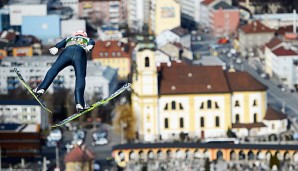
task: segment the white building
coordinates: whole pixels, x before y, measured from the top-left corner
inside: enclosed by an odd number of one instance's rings
[[[9,90],[15,89],[19,86],[23,86],[19,82],[13,69],[14,67],[18,68],[24,79],[28,82],[31,87],[36,87],[43,79],[47,71],[52,65],[56,59],[56,56],[51,57],[41,56],[43,57],[7,57],[2,60],[0,67],[0,73],[1,71],[0,80],[0,94],[7,94]],[[107,97],[111,94],[116,90],[117,82],[117,70],[112,68],[103,66],[98,62],[88,61],[87,66],[87,71],[85,92],[85,96],[86,100],[90,99],[94,93],[99,93],[103,98]],[[54,89],[59,89],[63,88],[70,89],[74,91],[75,87],[75,71],[71,65],[60,72],[51,85],[48,90],[49,93],[53,93]]]
[[[73,32],[79,29],[87,30],[86,29],[86,20],[80,19],[71,19],[69,20],[61,20],[61,37],[64,38],[68,36],[70,36],[74,33]]]
[[[200,12],[201,2],[204,0],[182,0],[180,1],[181,7],[181,14],[182,18],[183,18],[187,20],[192,21],[196,23],[199,23],[200,21]]]
[[[265,71],[272,77],[277,77],[283,84],[288,86],[292,90],[296,84],[298,83],[297,70],[297,64],[298,56],[297,47],[293,46],[290,42],[285,42],[277,38],[272,38],[265,46],[264,52],[265,62]]]
[[[0,123],[8,123],[29,124],[35,124],[39,125],[42,129],[44,129],[48,127],[48,117],[47,113],[39,104],[36,100],[0,100]]]
[[[25,16],[46,16],[47,14],[47,5],[45,2],[44,4],[42,0],[33,0],[29,1],[17,0],[10,0],[8,4],[10,20],[10,25],[15,26],[21,26],[22,22],[22,17]]]
[[[292,25],[297,23],[298,22],[293,21],[298,19],[298,15],[295,13],[280,13],[276,14],[257,14],[253,15],[253,18],[262,22],[263,24],[272,29],[277,29],[280,27]]]
[[[189,30],[184,29],[181,27],[177,27],[170,30],[163,31],[163,32],[156,36],[156,41],[157,47],[161,47],[168,43],[175,43],[173,42],[179,43],[185,47],[190,49],[191,43],[191,36],[188,31]]]
[[[139,32],[137,31],[142,31],[143,26],[146,22],[148,25],[149,17],[149,0],[128,0],[128,10],[127,15],[129,28],[130,28],[134,31]]]

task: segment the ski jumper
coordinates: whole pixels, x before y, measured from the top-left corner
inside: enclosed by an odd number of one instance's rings
[[[65,48],[61,54],[59,55],[57,59],[52,66],[47,72],[46,76],[42,82],[38,87],[38,89],[43,89],[46,91],[57,75],[61,70],[70,65],[74,67],[75,74],[76,78],[75,85],[75,98],[76,104],[80,104],[83,106],[85,106],[84,96],[85,84],[86,71],[87,61],[86,49],[85,48],[89,45],[95,45],[95,42],[91,39],[86,37],[80,36],[72,36],[64,39],[60,42],[55,45],[55,47],[59,49],[61,48]]]

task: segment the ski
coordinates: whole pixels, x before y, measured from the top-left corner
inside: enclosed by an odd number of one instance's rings
[[[36,96],[28,84],[27,84],[17,68],[14,68],[14,72],[16,73],[17,77],[23,85],[30,93],[43,108],[50,113],[52,113],[52,111],[48,109],[42,100]]]
[[[119,95],[124,92],[124,91],[129,89],[131,85],[130,83],[127,83],[124,85],[119,89],[111,95],[108,97],[93,104],[87,109],[79,113],[76,113],[70,116],[56,124],[52,126],[53,128],[62,126],[63,125],[73,120],[82,115],[91,111],[99,106],[107,103],[111,100],[118,96]]]

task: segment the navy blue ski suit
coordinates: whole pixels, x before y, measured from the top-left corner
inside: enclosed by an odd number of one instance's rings
[[[95,45],[95,43],[92,39],[80,36],[72,36],[64,39],[60,42],[55,45],[55,47],[59,49],[61,48],[65,48],[62,52],[49,70],[48,70],[46,75],[44,79],[40,85],[38,87],[38,91],[39,89],[43,89],[46,91],[57,75],[61,70],[68,66],[72,65],[74,68],[76,78],[75,87],[75,98],[76,104],[80,104],[85,107],[84,94],[85,86],[86,68],[87,64],[86,47],[89,45]]]

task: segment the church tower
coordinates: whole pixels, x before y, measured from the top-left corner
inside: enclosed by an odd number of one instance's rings
[[[155,45],[153,41],[145,43],[138,43],[135,49],[135,66],[133,74],[132,87],[133,91],[132,98],[132,103],[133,111],[134,115],[138,118],[137,123],[137,128],[138,134],[140,139],[147,141],[154,141],[159,136],[158,129],[157,120],[158,120],[157,116],[158,106],[157,107],[158,101],[158,88],[157,69],[155,61]],[[150,40],[150,36],[146,38]]]

